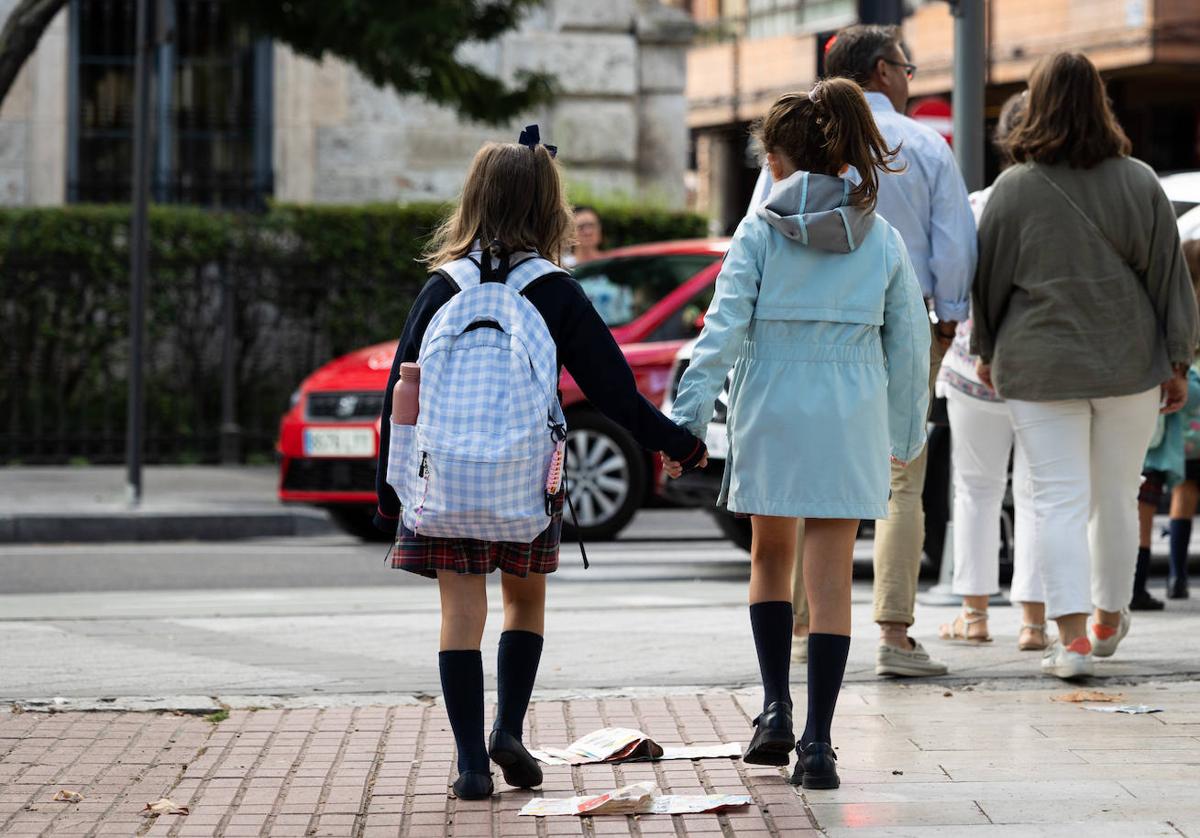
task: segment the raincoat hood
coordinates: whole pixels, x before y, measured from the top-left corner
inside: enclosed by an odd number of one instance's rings
[[[757,211],[758,216],[789,239],[803,245],[833,252],[850,253],[862,243],[870,231],[875,219],[875,212],[849,205],[852,183],[844,178],[799,171],[773,185],[767,200]]]

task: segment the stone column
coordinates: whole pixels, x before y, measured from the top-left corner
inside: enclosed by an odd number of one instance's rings
[[[673,208],[684,207],[686,195],[684,176],[688,163],[687,105],[685,95],[687,50],[695,33],[695,25],[689,16],[681,10],[664,6],[656,0],[640,0],[637,27],[639,62],[637,106],[638,114],[638,142],[637,173],[639,192],[649,200]]]

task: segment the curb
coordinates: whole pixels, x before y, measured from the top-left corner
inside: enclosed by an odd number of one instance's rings
[[[0,515],[0,544],[195,541],[222,541],[269,537],[326,535],[340,532],[323,511],[314,509],[289,511],[210,513],[139,513],[122,511],[105,514],[60,515],[56,514]]]

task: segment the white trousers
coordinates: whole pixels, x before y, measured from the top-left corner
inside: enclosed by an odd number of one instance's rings
[[[1017,438],[1027,457],[1034,509],[1034,549],[1044,586],[1048,618],[1090,612],[1094,607],[1115,613],[1130,603],[1138,544],[1137,497],[1145,454],[1154,431],[1161,398],[1158,386],[1141,393],[1122,397],[1045,402],[1008,401]]]
[[[1007,485],[1010,454],[1013,460],[1013,493],[1015,516],[1014,562],[1011,597],[1016,602],[1043,602],[1043,586],[1033,550],[1034,538],[1033,508],[1027,463],[1022,446],[1014,444],[1015,436],[1008,406],[1002,402],[989,402],[947,387],[947,405],[951,429],[954,496],[953,511],[953,592],[965,596],[986,596],[999,591],[1000,520]]]

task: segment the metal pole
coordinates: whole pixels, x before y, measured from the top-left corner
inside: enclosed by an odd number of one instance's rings
[[[984,0],[955,0],[951,4],[954,19],[953,126],[955,155],[969,191],[980,190],[984,185],[984,105],[986,82],[986,37]]]
[[[220,456],[222,464],[236,464],[240,462],[241,430],[237,420],[237,398],[235,329],[236,325],[235,310],[235,288],[231,268],[227,263],[222,270],[221,282],[222,294],[222,390],[221,394],[222,416],[220,431]]]
[[[131,296],[130,301],[130,342],[126,452],[127,470],[127,496],[130,505],[139,506],[142,496],[142,465],[144,445],[144,385],[143,381],[146,279],[148,263],[147,215],[150,178],[150,78],[151,44],[149,34],[149,0],[136,0],[136,55],[134,93],[132,172],[132,215],[130,233]]]

